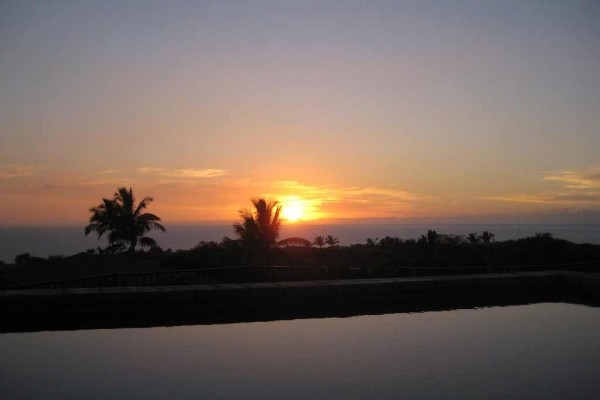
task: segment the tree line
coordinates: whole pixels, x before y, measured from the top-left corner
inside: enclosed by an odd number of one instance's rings
[[[470,233],[464,236],[444,234],[431,230],[417,238],[403,239],[395,237],[367,238],[365,243],[341,246],[338,238],[331,235],[316,236],[312,241],[302,238],[290,238],[279,240],[281,205],[277,202],[259,198],[251,200],[252,208],[239,211],[240,220],[232,225],[236,239],[226,237],[220,242],[201,242],[191,250],[165,251],[156,246],[156,242],[144,235],[153,228],[165,231],[158,216],[143,212],[153,199],[148,196],[136,205],[132,189],[119,188],[111,199],[104,199],[99,206],[91,208],[90,224],[85,228],[85,233],[95,232],[100,236],[107,234],[110,246],[104,250],[110,253],[122,251],[133,255],[137,244],[150,247],[150,254],[161,259],[165,267],[210,267],[234,265],[253,265],[352,266],[364,268],[383,268],[433,266],[462,266],[544,264],[562,262],[580,262],[600,259],[600,246],[571,243],[554,237],[548,233],[539,233],[530,238],[497,242],[493,233],[488,231]]]
[[[239,265],[339,266],[377,269],[384,268],[431,266],[468,266],[546,264],[591,261],[600,260],[600,245],[578,244],[555,238],[550,233],[539,233],[532,237],[516,240],[496,241],[493,232],[471,233],[463,236],[443,234],[431,230],[417,238],[407,239],[387,236],[383,238],[369,238],[363,243],[341,246],[338,238],[332,235],[319,235],[311,241],[303,238],[290,238],[279,240],[281,205],[275,201],[268,201],[262,198],[252,199],[252,208],[239,211],[240,220],[231,225],[236,238],[225,237],[220,241],[201,242],[192,249],[172,251],[160,249],[155,240],[146,235],[152,230],[166,231],[159,217],[146,211],[153,199],[147,196],[137,203],[132,188],[121,187],[117,189],[112,198],[103,198],[100,204],[89,209],[91,214],[89,222],[84,231],[86,235],[94,232],[100,237],[106,236],[109,240],[107,248],[90,249],[78,257],[118,257],[121,253],[131,260],[148,260],[160,262],[165,268],[204,268]],[[65,257],[53,256],[47,260],[24,253],[17,256],[15,262],[19,264],[37,263],[45,261],[63,262]],[[137,250],[138,246],[149,248],[146,252]]]

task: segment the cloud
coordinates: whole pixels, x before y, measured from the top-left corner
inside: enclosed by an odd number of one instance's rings
[[[600,204],[600,191],[596,192],[576,193],[559,193],[554,195],[554,199],[558,201],[586,202],[596,203]]]
[[[108,169],[106,170],[96,171],[95,174],[100,175],[108,175],[112,174],[117,173],[117,171],[113,169]]]
[[[23,177],[28,177],[32,176],[35,170],[39,169],[39,167],[35,167],[27,165],[11,164],[6,164],[0,167],[0,180],[4,180],[9,179]]]
[[[534,195],[520,194],[511,194],[513,195],[499,196],[483,196],[479,198],[483,200],[499,201],[506,202],[529,203],[548,203],[541,198]]]
[[[560,171],[542,177],[541,179],[545,181],[560,183],[562,187],[552,191],[548,191],[530,194],[515,194],[503,196],[493,196],[483,197],[483,199],[511,202],[557,205],[576,205],[580,204],[600,206],[600,166],[590,166],[580,170]]]
[[[156,167],[140,167],[139,169],[138,167],[138,172],[146,174],[147,173],[157,173],[165,171],[165,169],[164,168]]]
[[[409,191],[375,187],[364,187],[354,186],[348,187],[339,185],[321,186],[313,186],[291,181],[278,181],[271,185],[271,189],[274,193],[267,194],[267,196],[277,198],[293,196],[300,198],[315,218],[327,218],[336,217],[351,218],[374,217],[396,217],[405,216],[414,210],[418,201],[429,200],[429,198]]]
[[[84,186],[126,186],[130,182],[126,179],[122,178],[113,178],[111,179],[94,179],[96,180],[83,179],[78,182],[79,185]]]
[[[312,186],[299,183],[295,181],[277,181],[274,186],[278,188],[300,192],[304,195],[321,197],[324,201],[367,201],[372,198],[380,199],[387,199],[396,202],[400,201],[402,202],[409,201],[422,200],[426,198],[408,191],[371,187],[357,187],[359,186],[346,187],[338,185],[326,186]]]
[[[482,199],[521,203],[542,204],[566,205],[587,204],[600,204],[600,192],[580,193],[572,193],[568,192],[560,193],[549,193],[527,194],[518,194],[503,196],[490,196],[482,197]]]
[[[228,172],[226,170],[216,169],[177,169],[179,170],[166,171],[161,173],[161,175],[165,176],[183,178],[210,178],[222,176]]]
[[[153,167],[142,167],[138,169],[138,172],[146,174],[154,173],[164,177],[168,177],[184,179],[210,178],[219,177],[224,175],[228,172],[226,170],[218,169],[213,169],[209,168],[205,169],[193,169],[189,168],[183,169],[168,170],[163,168]]]
[[[156,202],[157,211],[161,211],[167,219],[182,221],[232,221],[237,219],[239,210],[251,207],[250,198],[263,198],[280,201],[284,206],[292,204],[303,208],[305,214],[303,220],[307,221],[326,220],[332,218],[352,219],[357,218],[399,218],[417,214],[417,209],[422,207],[420,199],[424,197],[408,191],[396,190],[386,187],[367,187],[332,185],[311,185],[295,181],[262,181],[251,179],[238,179],[230,175],[222,179],[186,179],[174,180],[160,179],[137,189],[161,200]]]
[[[564,171],[543,177],[543,180],[565,183],[564,187],[570,189],[587,189],[600,188],[600,166],[591,166],[581,170],[569,171]]]
[[[374,198],[379,199],[386,198],[393,201],[410,202],[408,201],[424,200],[426,196],[421,196],[411,192],[402,190],[395,190],[378,188],[368,187],[361,188],[359,187],[352,187],[347,189],[343,189],[339,192],[350,198],[360,198],[367,201],[370,198]]]

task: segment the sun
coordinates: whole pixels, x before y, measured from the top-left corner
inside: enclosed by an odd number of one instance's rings
[[[296,205],[285,205],[283,206],[282,207],[282,217],[291,222],[295,222],[302,218],[304,214],[302,206]]]
[[[283,218],[290,222],[297,222],[305,217],[305,207],[300,200],[294,199],[290,199],[290,200],[282,202],[282,207],[281,214]]]

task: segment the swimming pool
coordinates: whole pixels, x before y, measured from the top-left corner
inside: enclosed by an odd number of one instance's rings
[[[54,399],[61,398],[112,399],[199,399],[255,399],[483,399],[531,398],[548,399],[592,399],[600,390],[597,374],[600,368],[600,308],[564,303],[545,302],[536,304],[441,311],[354,316],[345,318],[314,318],[279,321],[163,327],[18,333],[0,334],[0,351],[3,361],[0,373],[0,399]]]

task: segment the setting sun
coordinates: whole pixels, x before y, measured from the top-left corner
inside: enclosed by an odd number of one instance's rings
[[[302,200],[296,197],[291,197],[282,201],[282,209],[281,213],[283,218],[290,222],[295,222],[302,219],[305,219],[305,206]]]
[[[303,214],[301,207],[297,206],[288,206],[288,207],[282,210],[283,217],[290,221],[294,222],[302,218]]]

